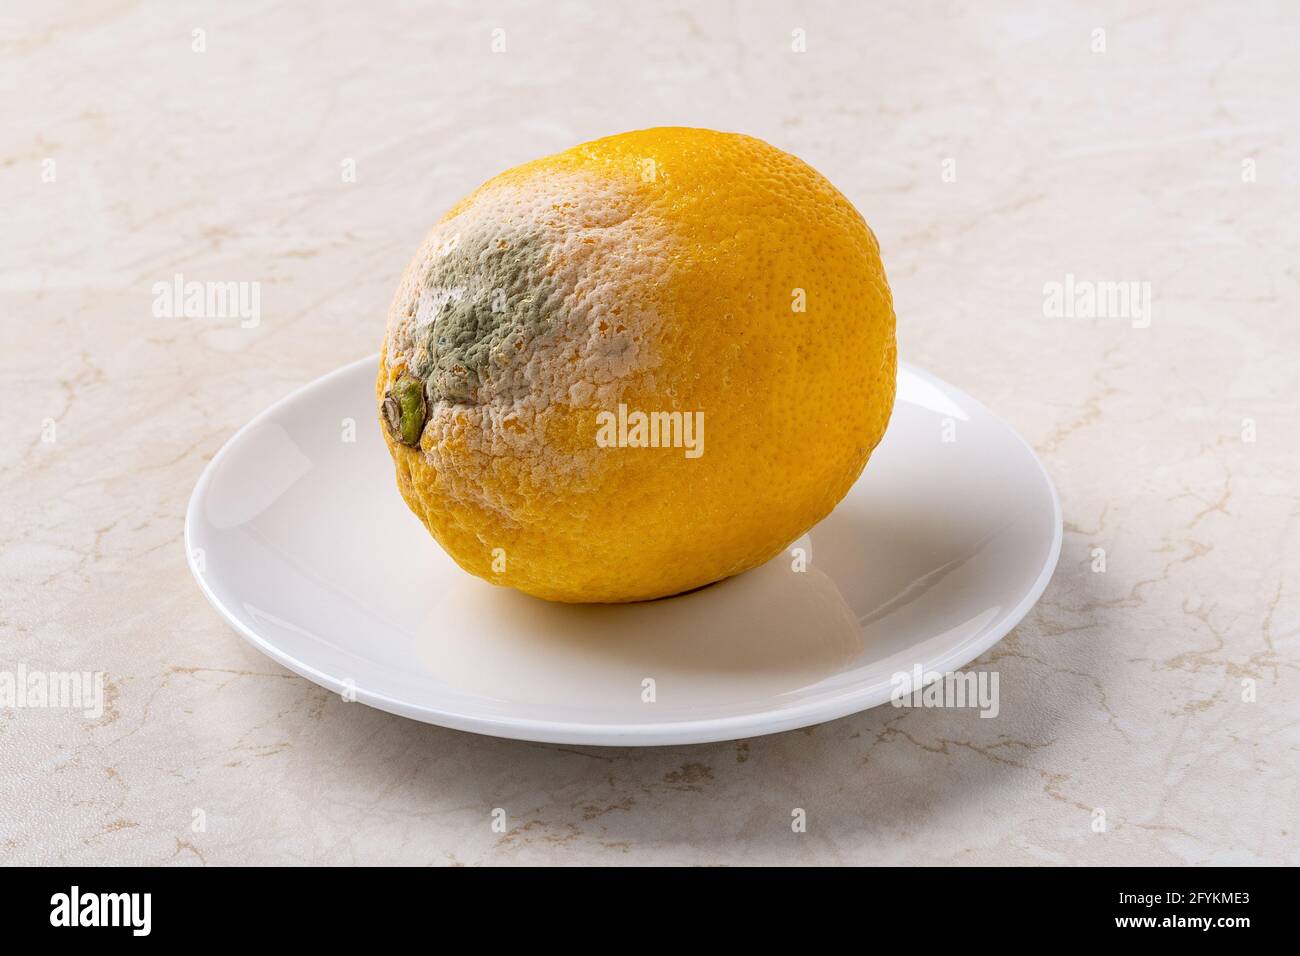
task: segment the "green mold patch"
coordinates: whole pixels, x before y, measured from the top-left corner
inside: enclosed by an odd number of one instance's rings
[[[424,278],[417,322],[427,361],[415,373],[425,380],[428,400],[477,405],[482,391],[498,383],[510,369],[528,360],[540,338],[548,334],[560,318],[556,313],[562,297],[548,261],[549,246],[540,233],[479,230],[457,235],[440,246]]]

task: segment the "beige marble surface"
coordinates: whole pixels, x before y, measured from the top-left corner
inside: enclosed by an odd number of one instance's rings
[[[1155,863],[1298,863],[1300,580],[1297,426],[1300,22],[1285,5],[1143,3],[815,5],[687,3],[436,4],[4,4],[0,9],[0,343],[0,602],[0,669],[104,671],[108,702],[97,720],[68,709],[0,709],[0,863]],[[187,571],[180,532],[188,495],[206,462],[242,422],[298,386],[377,347],[385,307],[407,258],[437,214],[492,172],[601,134],[659,124],[699,125],[754,133],[811,161],[860,207],[879,235],[897,300],[902,356],[971,392],[1022,430],[1059,484],[1067,526],[1060,567],[1037,609],[979,663],[1001,673],[1001,714],[883,708],[799,732],[742,742],[639,751],[557,747],[473,737],[348,704],[260,657],[208,607]],[[153,318],[151,287],[180,273],[189,279],[261,282],[261,322]],[[1045,318],[1044,285],[1066,278],[1150,283],[1153,320]],[[807,809],[807,833],[791,832],[791,807]],[[492,808],[507,808],[510,831],[492,832]],[[806,30],[806,53],[791,51],[793,30]]]

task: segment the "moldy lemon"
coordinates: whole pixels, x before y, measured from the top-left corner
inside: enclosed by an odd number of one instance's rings
[[[795,157],[749,136],[686,128],[657,128],[600,139],[502,173],[453,207],[432,230],[406,271],[388,317],[377,388],[379,417],[405,500],[451,557],[476,576],[544,598],[572,602],[625,602],[677,594],[742,572],[766,561],[828,514],[853,484],[885,431],[893,404],[896,370],[895,319],[877,242],[861,215],[824,177]]]

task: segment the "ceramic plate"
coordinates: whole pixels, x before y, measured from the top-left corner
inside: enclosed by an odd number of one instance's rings
[[[464,573],[444,554],[401,500],[373,408],[377,356],[346,366],[288,396],[246,425],[214,457],[195,487],[185,522],[190,565],[206,597],[235,629],[269,657],[310,680],[385,711],[451,728],[526,740],[596,745],[682,744],[751,737],[830,720],[889,701],[899,672],[956,670],[978,657],[1022,619],[1043,591],[1057,562],[1063,526],[1053,484],[1029,447],[1010,426],[959,390],[922,371],[901,365],[896,406],[887,434],[857,484],[829,517],[771,562],[746,574],[679,597],[629,605],[559,605],[491,585]]]

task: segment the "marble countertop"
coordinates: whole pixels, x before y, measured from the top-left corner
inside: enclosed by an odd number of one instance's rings
[[[1140,3],[824,5],[789,13],[776,4],[441,4],[337,4],[327,8],[119,2],[33,6],[0,14],[0,190],[0,425],[0,670],[103,672],[104,711],[0,707],[0,863],[805,864],[1300,863],[1300,667],[1300,454],[1297,450],[1300,244],[1293,217],[1300,178],[1300,22],[1281,5]],[[1060,567],[1037,608],[977,664],[1001,673],[1001,714],[883,708],[779,736],[703,746],[634,750],[550,746],[476,737],[349,704],[262,658],[208,607],[186,568],[181,521],[204,463],[252,415],[309,380],[376,349],[397,276],[436,215],[502,168],[611,132],[666,123],[751,132],[810,161],[855,201],[879,236],[898,307],[901,356],[967,390],[1023,431],[1058,484],[1067,525]],[[153,287],[175,278],[260,283],[259,321],[155,318]],[[1053,315],[1050,290],[1101,282],[1137,282],[1150,308],[1098,318]],[[792,833],[790,807],[807,809],[807,833]],[[510,808],[508,831],[491,828],[495,807]]]

